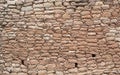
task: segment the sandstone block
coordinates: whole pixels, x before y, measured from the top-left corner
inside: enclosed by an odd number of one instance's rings
[[[56,75],[64,75],[63,72],[59,71],[56,71]]]
[[[96,35],[96,32],[89,32],[88,35]]]
[[[46,3],[48,2],[44,3],[44,7],[51,7],[55,5],[51,2],[52,3]]]
[[[115,38],[116,41],[120,41],[120,38]]]
[[[99,1],[94,4],[97,6],[99,6],[103,5],[103,2],[101,1]]]
[[[29,75],[26,73],[19,73],[16,75]]]
[[[72,73],[78,72],[78,69],[76,68],[71,69],[67,70]]]
[[[10,1],[8,0],[7,3],[9,5],[14,5],[15,3],[15,1]]]
[[[102,5],[102,9],[109,9],[110,8],[109,5]]]
[[[62,2],[58,1],[60,2],[55,2],[55,5],[58,6],[62,6]]]
[[[64,20],[65,19],[69,19],[70,17],[71,16],[67,13],[66,13],[62,16]]]
[[[102,16],[105,17],[110,17],[111,15],[111,13],[109,12],[103,12]]]
[[[32,6],[28,6],[27,7],[23,7],[22,6],[21,11],[27,12],[33,10]]]
[[[43,70],[44,71],[38,71],[38,75],[47,75],[47,72]]]
[[[88,11],[83,11],[82,10],[81,15],[89,15],[91,13]]]

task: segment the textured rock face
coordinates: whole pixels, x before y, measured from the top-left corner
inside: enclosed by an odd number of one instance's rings
[[[120,0],[0,0],[0,75],[120,75]]]

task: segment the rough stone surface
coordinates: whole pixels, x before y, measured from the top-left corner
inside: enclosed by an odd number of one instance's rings
[[[120,0],[0,0],[0,75],[120,75]]]

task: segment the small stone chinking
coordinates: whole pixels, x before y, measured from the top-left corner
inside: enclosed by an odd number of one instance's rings
[[[0,0],[0,75],[120,75],[120,0]]]

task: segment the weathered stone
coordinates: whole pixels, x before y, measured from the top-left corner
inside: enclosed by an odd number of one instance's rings
[[[29,3],[35,1],[33,0],[24,0],[26,1],[22,0],[26,3]]]
[[[109,9],[110,8],[109,5],[102,5],[102,8],[105,9]]]
[[[103,12],[102,16],[105,17],[111,17],[111,13],[109,12]]]
[[[60,2],[55,2],[55,5],[58,6],[62,6],[62,2],[58,1]]]
[[[26,73],[19,73],[16,75],[29,75]]]
[[[56,71],[56,75],[64,75],[63,72],[59,71]]]
[[[89,32],[88,35],[96,35],[96,33],[94,32]]]
[[[41,8],[45,6],[42,4],[35,4],[34,3],[33,8]]]
[[[47,70],[55,70],[56,69],[56,65],[54,64],[47,64],[49,65],[45,65],[47,66]]]
[[[23,11],[27,12],[33,10],[32,6],[26,6],[28,7],[23,7],[22,6],[21,11]]]
[[[71,16],[67,13],[66,12],[63,16],[63,19],[69,19],[70,17]]]
[[[115,74],[119,75],[118,71],[120,66],[120,29],[119,22],[120,24],[120,0],[0,0],[0,75],[115,75]]]
[[[50,3],[44,3],[44,7],[50,7],[54,6],[52,2]]]
[[[120,38],[115,38],[116,41],[120,41]]]
[[[14,6],[15,2],[16,1],[10,1],[8,0],[7,2],[8,6],[9,4],[13,4]]]
[[[117,19],[112,19],[111,22],[113,23],[117,23]]]
[[[85,11],[81,12],[81,15],[89,15],[91,13],[88,11]]]
[[[2,64],[6,62],[4,60],[0,60],[0,64]]]
[[[9,75],[19,75],[16,73],[12,73]]]
[[[45,71],[38,71],[38,75],[47,75],[47,72]]]
[[[94,4],[96,5],[103,5],[103,2],[101,1],[99,1]]]
[[[103,23],[110,23],[110,19],[108,18],[106,18],[102,17],[101,19]]]
[[[78,69],[76,68],[72,69],[69,69],[68,71],[73,73],[74,72],[78,72]]]

